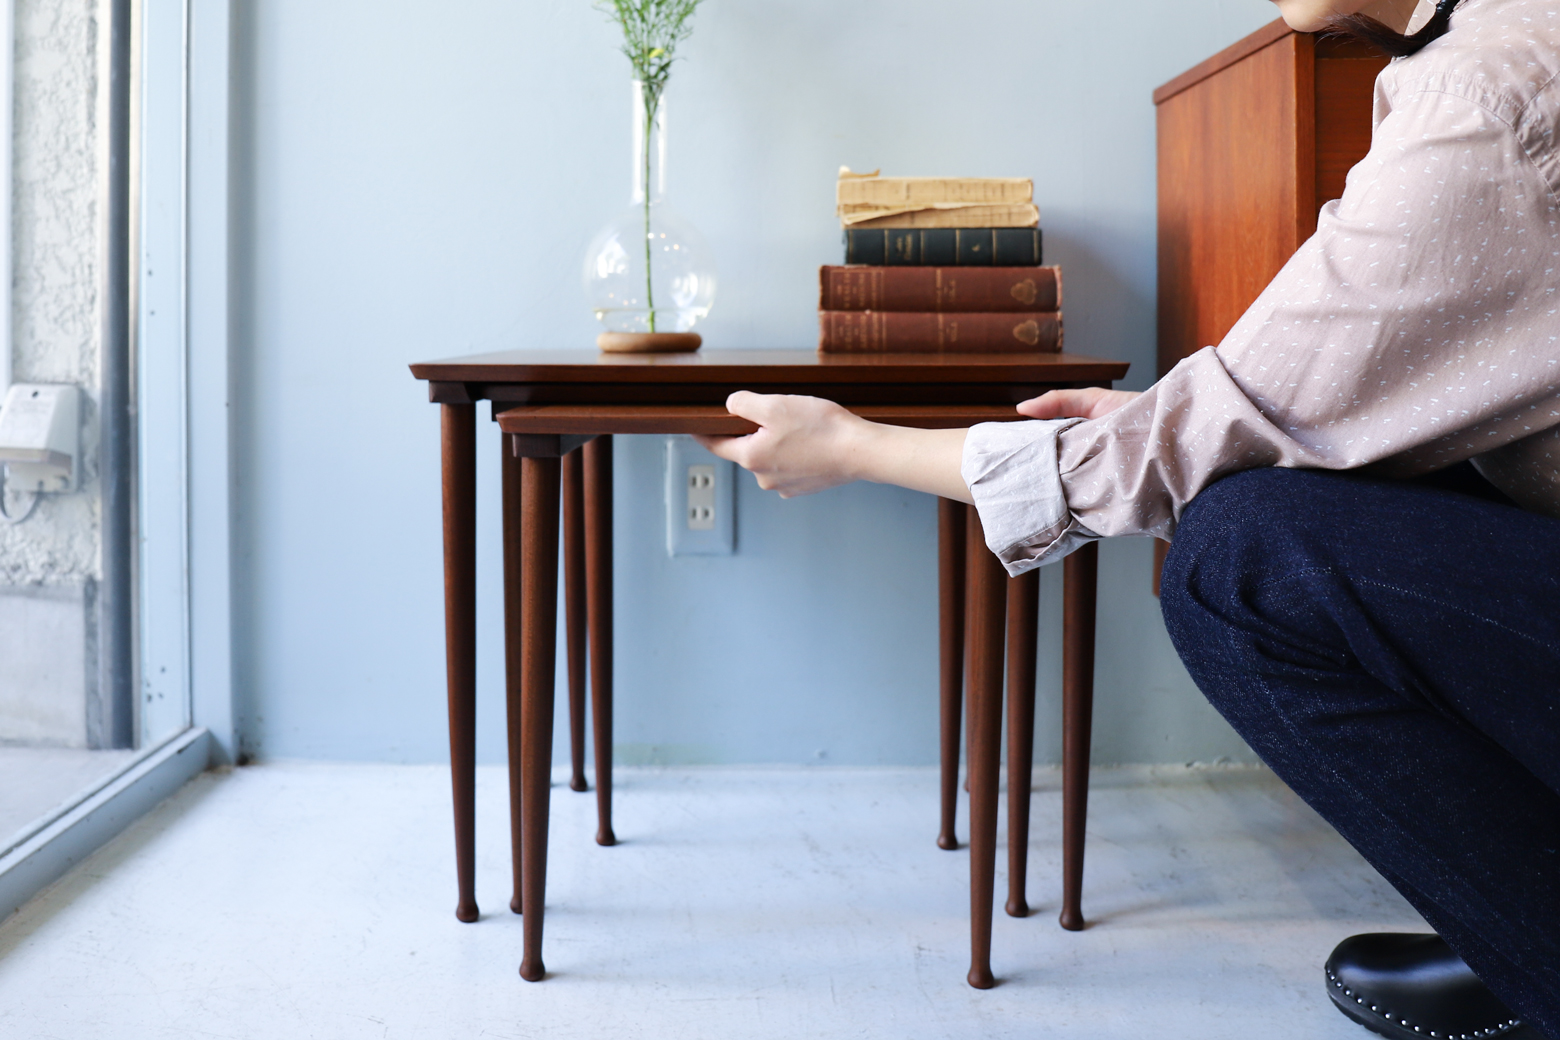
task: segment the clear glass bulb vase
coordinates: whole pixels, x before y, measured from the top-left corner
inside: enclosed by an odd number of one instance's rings
[[[708,245],[696,229],[665,202],[666,134],[666,100],[646,90],[642,82],[633,80],[633,164],[631,204],[592,239],[585,256],[583,279],[590,306],[609,334],[599,338],[603,349],[636,350],[695,349],[699,341],[692,328],[708,314],[714,299],[716,276]]]

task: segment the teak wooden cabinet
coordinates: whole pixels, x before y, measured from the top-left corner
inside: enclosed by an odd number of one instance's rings
[[[1342,195],[1347,172],[1367,154],[1371,138],[1374,80],[1388,60],[1360,43],[1291,31],[1280,19],[1247,37],[1156,89],[1158,188],[1158,359],[1160,376],[1203,346],[1218,344],[1300,245],[1315,232],[1320,206]],[[1155,565],[1155,593],[1165,545],[1160,543]]]

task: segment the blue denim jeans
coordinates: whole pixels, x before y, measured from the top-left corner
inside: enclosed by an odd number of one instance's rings
[[[1560,521],[1514,508],[1466,468],[1471,494],[1410,482],[1390,482],[1337,473],[1259,468],[1229,477],[1204,490],[1186,509],[1164,568],[1161,605],[1171,638],[1200,689],[1276,773],[1382,873],[1512,1010],[1553,1040],[1560,1040]]]

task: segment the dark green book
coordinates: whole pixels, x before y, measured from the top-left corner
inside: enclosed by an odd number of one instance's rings
[[[844,230],[845,264],[865,264],[885,266],[1039,266],[1043,264],[1042,237],[1039,228],[854,229]]]

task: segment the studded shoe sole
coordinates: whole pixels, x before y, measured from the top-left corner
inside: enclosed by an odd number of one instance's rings
[[[1519,1020],[1512,1019],[1481,1029],[1463,1033],[1443,1032],[1415,1023],[1344,985],[1331,971],[1327,971],[1327,991],[1335,1006],[1346,1016],[1368,1029],[1392,1040],[1467,1040],[1543,1040],[1537,1032],[1527,1027]]]

